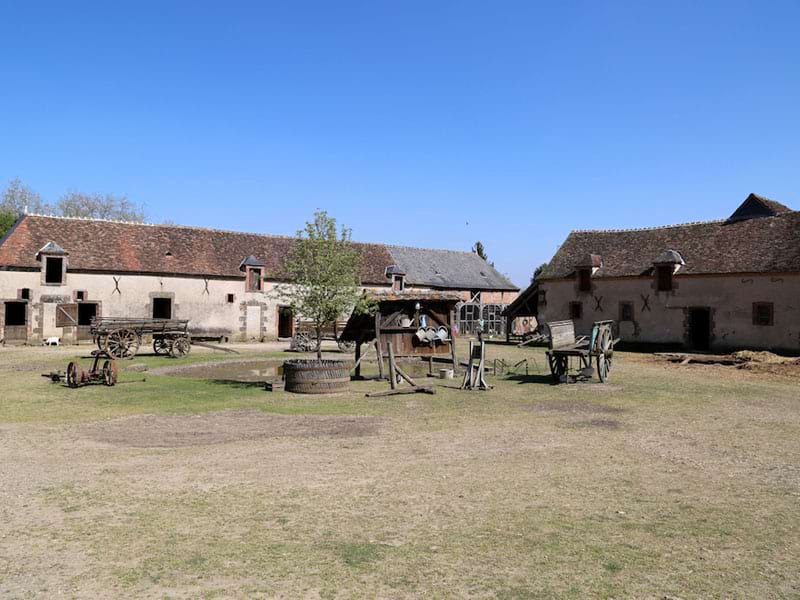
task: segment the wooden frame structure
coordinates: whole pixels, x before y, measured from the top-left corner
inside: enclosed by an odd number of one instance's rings
[[[361,377],[362,344],[375,342],[380,379],[385,379],[384,359],[388,356],[391,345],[393,358],[418,358],[431,361],[437,359],[452,363],[454,370],[458,365],[453,338],[454,309],[460,298],[457,294],[445,292],[394,291],[390,293],[377,293],[373,295],[377,308],[374,314],[352,314],[339,338],[343,341],[355,343],[355,378]]]

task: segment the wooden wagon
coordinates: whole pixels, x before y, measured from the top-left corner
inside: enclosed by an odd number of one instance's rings
[[[295,331],[291,341],[291,349],[303,352],[316,352],[318,345],[313,321],[297,318],[295,325]],[[347,353],[353,352],[355,348],[355,342],[343,340],[341,335],[347,323],[347,320],[340,320],[323,328],[322,335],[322,340],[329,340],[336,341],[340,351]]]
[[[576,338],[574,324],[571,320],[548,322],[550,337],[549,349],[546,353],[551,373],[556,384],[569,374],[570,358],[576,358],[583,374],[591,375],[592,365],[592,360],[596,360],[596,365],[598,377],[603,384],[607,381],[612,367],[615,340],[612,333],[613,321],[609,320],[595,322],[592,328],[591,335]]]
[[[185,356],[191,349],[191,338],[188,332],[188,320],[142,318],[101,317],[92,319],[90,330],[94,342],[99,349],[118,359],[131,359],[136,355],[145,336],[152,336],[153,349],[156,354],[177,357]]]

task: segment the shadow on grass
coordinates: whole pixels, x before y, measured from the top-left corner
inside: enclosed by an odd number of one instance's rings
[[[530,383],[554,385],[558,384],[553,379],[552,375],[548,374],[533,374],[529,375],[517,374],[513,374],[504,377],[505,380],[511,382],[515,382],[519,384],[525,384]]]
[[[241,381],[229,379],[207,379],[206,381],[211,384],[230,387],[232,389],[245,389],[264,388],[266,381]]]

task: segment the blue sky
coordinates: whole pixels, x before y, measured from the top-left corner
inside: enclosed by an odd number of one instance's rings
[[[352,228],[357,240],[464,249],[481,239],[495,265],[523,287],[535,266],[548,259],[571,229],[633,227],[725,217],[753,190],[800,209],[800,3],[794,2],[300,2],[191,2],[6,2],[0,5],[0,182],[18,176],[50,201],[69,189],[124,194],[145,205],[152,220],[282,234],[295,232],[316,208],[324,208]]]

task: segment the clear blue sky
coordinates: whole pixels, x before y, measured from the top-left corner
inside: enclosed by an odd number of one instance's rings
[[[152,220],[275,233],[293,233],[319,206],[352,228],[357,240],[464,249],[480,238],[499,269],[524,287],[534,266],[548,259],[571,229],[643,226],[726,217],[751,190],[800,207],[800,2],[458,2],[102,2],[4,2],[0,7],[0,182],[18,176],[50,201],[68,189],[125,194],[146,206]]]

